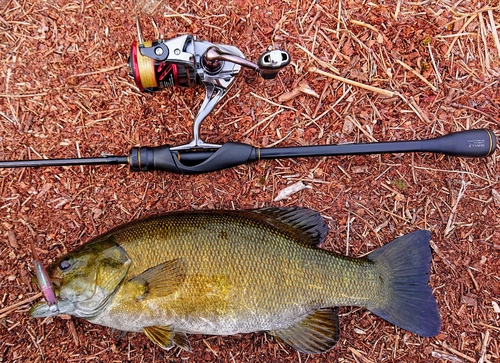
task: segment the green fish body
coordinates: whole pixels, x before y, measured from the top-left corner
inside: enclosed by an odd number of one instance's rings
[[[50,311],[48,303],[41,301],[29,311],[34,318],[68,313],[94,323],[125,331],[143,332],[162,348],[169,349],[175,345],[190,350],[187,333],[226,335],[259,331],[267,331],[302,352],[319,353],[332,349],[339,337],[338,316],[334,306],[361,306],[394,324],[422,336],[435,336],[440,330],[440,319],[437,305],[428,284],[431,255],[429,244],[430,234],[426,231],[418,231],[401,237],[362,258],[350,258],[317,248],[327,235],[327,226],[318,212],[299,208],[267,208],[247,211],[196,211],[172,213],[132,222],[105,233],[58,260],[47,269],[58,298],[58,312]]]

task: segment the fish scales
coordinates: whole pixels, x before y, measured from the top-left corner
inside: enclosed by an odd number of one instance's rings
[[[76,250],[70,258],[64,257],[49,268],[61,301],[57,308],[64,313],[63,303],[72,305],[66,313],[87,318],[91,322],[126,331],[143,331],[160,346],[169,348],[176,344],[187,349],[189,344],[183,333],[196,333],[225,335],[258,331],[268,331],[301,351],[316,353],[330,349],[338,339],[338,318],[335,310],[323,310],[329,307],[351,305],[365,307],[388,320],[408,329],[415,319],[405,315],[400,323],[396,317],[404,314],[394,310],[392,300],[405,299],[393,285],[395,269],[409,269],[419,275],[417,296],[421,296],[423,290],[430,306],[432,326],[416,333],[429,336],[429,329],[436,329],[437,306],[427,283],[430,253],[427,240],[418,244],[425,255],[424,261],[413,266],[403,258],[401,263],[392,261],[405,253],[404,248],[381,248],[365,258],[351,258],[318,248],[317,244],[323,241],[327,229],[325,222],[316,212],[298,208],[268,208],[249,211],[200,211],[173,213],[134,222],[110,231]],[[78,300],[73,292],[76,279],[59,267],[65,262],[74,265],[90,253],[93,257],[81,268],[98,282],[88,284],[89,296],[102,296],[101,301],[66,301],[64,294]],[[34,306],[33,316],[53,315]],[[418,241],[429,237],[421,233],[412,238]],[[419,304],[410,299],[410,307]],[[76,285],[86,285],[84,279]],[[74,276],[84,276],[81,271]]]
[[[352,259],[341,258],[306,244],[301,241],[295,241],[284,232],[268,226],[262,227],[258,220],[249,219],[247,215],[224,215],[201,213],[189,215],[170,215],[122,230],[113,236],[115,241],[121,245],[134,263],[131,277],[165,261],[181,258],[186,260],[188,273],[184,285],[177,293],[173,302],[169,297],[165,298],[166,310],[162,319],[170,318],[170,314],[183,317],[184,326],[178,325],[180,329],[190,332],[198,332],[231,334],[276,328],[276,322],[285,327],[307,313],[323,306],[358,305],[371,298],[378,288],[369,277],[374,266],[370,262],[352,264]],[[193,328],[190,324],[196,325],[195,320],[210,322],[207,327]],[[132,330],[135,326],[124,326],[123,330]],[[239,317],[237,324],[233,324],[235,317]],[[120,301],[120,293],[114,300]],[[110,313],[117,309],[110,309]]]

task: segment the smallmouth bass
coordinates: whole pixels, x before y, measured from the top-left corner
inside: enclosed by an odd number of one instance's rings
[[[186,350],[191,350],[187,334],[227,335],[260,331],[266,331],[304,353],[320,353],[331,349],[339,339],[339,320],[335,306],[359,306],[406,330],[425,337],[437,336],[441,323],[437,304],[428,283],[431,258],[430,232],[422,230],[402,236],[361,258],[351,258],[318,248],[329,230],[319,212],[303,208],[265,208],[256,210],[236,211],[219,210],[175,212],[131,222],[116,228],[94,239],[59,259],[47,269],[57,297],[57,312],[44,300],[31,307],[30,313],[34,318],[66,314],[84,318],[91,322],[124,331],[142,332],[162,348],[169,349],[176,345]]]

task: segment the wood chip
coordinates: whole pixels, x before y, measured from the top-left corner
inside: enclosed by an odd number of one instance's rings
[[[291,100],[297,97],[301,94],[306,94],[314,97],[319,98],[319,95],[312,89],[309,86],[306,82],[301,82],[298,86],[291,91],[283,94],[278,98],[279,103],[280,102],[286,102]]]
[[[38,199],[42,197],[46,194],[47,194],[50,189],[52,188],[52,184],[51,183],[47,183],[45,184],[44,184],[38,193],[36,197],[36,199]]]
[[[276,202],[285,199],[298,192],[302,190],[307,188],[311,188],[312,187],[308,186],[301,181],[299,181],[281,190],[278,194],[274,200],[274,202]]]
[[[465,362],[460,358],[452,355],[437,351],[432,351],[431,355],[435,358],[440,359],[446,362],[457,363],[461,363]]]
[[[355,174],[359,174],[368,172],[369,171],[369,167],[366,165],[363,165],[359,166],[353,166],[351,167],[351,171]]]
[[[343,124],[342,133],[346,134],[344,135],[349,135],[353,132],[354,126],[352,121],[348,119],[345,119]]]
[[[12,248],[18,249],[19,247],[15,233],[13,230],[9,230],[7,233],[8,240],[9,244]]]
[[[495,313],[500,314],[500,309],[499,305],[496,301],[492,301],[492,306]]]
[[[498,208],[500,208],[500,194],[497,190],[493,189],[492,188],[491,193],[495,206]]]

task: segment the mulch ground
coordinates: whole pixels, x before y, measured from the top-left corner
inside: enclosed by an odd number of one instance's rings
[[[494,362],[500,358],[500,195],[498,153],[486,159],[465,159],[432,154],[398,154],[264,161],[206,175],[188,176],[159,173],[134,173],[124,166],[50,167],[0,170],[0,362],[169,362]],[[243,72],[227,97],[202,125],[202,138],[208,142],[240,141],[261,147],[424,139],[470,128],[500,129],[500,44],[498,37],[500,18],[498,3],[471,1],[284,1],[240,0],[229,2],[179,1],[33,1],[5,0],[0,2],[0,154],[2,160],[126,155],[133,146],[181,145],[191,140],[193,118],[203,99],[204,89],[168,89],[156,94],[141,94],[128,76],[126,64],[130,45],[136,39],[135,16],[140,16],[145,39],[169,38],[188,33],[216,43],[236,45],[253,61],[270,45],[290,52],[293,63],[274,80],[264,81],[248,70]],[[32,240],[46,265],[64,253],[119,224],[140,217],[167,211],[207,208],[245,209],[266,206],[302,206],[320,210],[331,227],[324,248],[357,257],[403,234],[419,229],[431,230],[433,257],[431,282],[443,320],[442,332],[434,338],[423,338],[399,329],[361,308],[341,308],[341,342],[328,353],[309,356],[301,355],[262,332],[226,337],[191,335],[192,353],[161,350],[141,334],[120,334],[79,319],[52,318],[35,320],[26,313],[40,293],[33,281],[33,266],[29,245]],[[299,181],[307,187],[276,202],[279,191]]]

